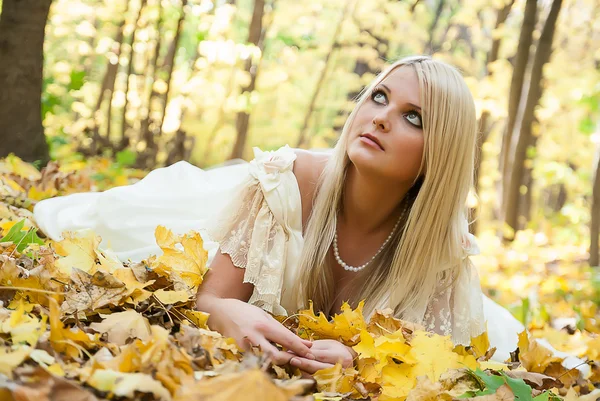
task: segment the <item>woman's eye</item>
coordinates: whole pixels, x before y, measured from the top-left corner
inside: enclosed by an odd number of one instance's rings
[[[381,103],[381,102],[376,100],[377,97],[381,97],[381,98],[385,99],[385,94],[379,90],[375,90],[377,91],[374,91],[371,97],[376,103]]]
[[[407,120],[412,124],[418,127],[422,127],[422,124],[421,117],[417,112],[413,111],[410,111],[406,116]]]

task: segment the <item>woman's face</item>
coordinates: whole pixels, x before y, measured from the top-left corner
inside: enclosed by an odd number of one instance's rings
[[[376,85],[356,114],[349,131],[348,156],[358,170],[368,172],[396,182],[412,182],[417,177],[422,158],[424,142],[420,104],[420,92],[417,75],[413,68],[409,66],[403,66],[395,69],[380,83]]]

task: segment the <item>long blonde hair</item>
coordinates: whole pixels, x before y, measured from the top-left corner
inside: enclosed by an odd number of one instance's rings
[[[412,56],[398,60],[382,71],[360,95],[356,105],[346,121],[332,155],[319,179],[317,193],[305,233],[305,242],[299,263],[300,275],[295,294],[298,304],[305,308],[311,299],[316,311],[328,312],[335,302],[333,274],[327,264],[327,254],[333,240],[347,172],[350,162],[347,152],[350,128],[357,112],[369,96],[374,87],[398,67],[407,66],[414,69],[418,77],[423,120],[424,150],[418,177],[404,200],[409,203],[409,214],[386,248],[368,267],[357,275],[355,280],[361,284],[348,301],[355,307],[360,300],[365,300],[364,315],[370,315],[376,307],[392,307],[397,317],[421,323],[427,303],[434,291],[438,280],[447,273],[460,273],[462,263],[471,263],[468,258],[462,259],[461,242],[465,234],[468,212],[466,201],[473,180],[474,158],[477,132],[475,108],[473,98],[460,73],[454,67],[426,56]]]

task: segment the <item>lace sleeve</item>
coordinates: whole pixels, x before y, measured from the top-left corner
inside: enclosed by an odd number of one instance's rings
[[[254,147],[255,157],[248,165],[249,174],[240,185],[238,192],[215,220],[209,224],[208,233],[214,241],[219,243],[221,253],[229,254],[234,265],[245,270],[244,281],[254,285],[253,294],[248,302],[274,314],[287,315],[285,307],[281,302],[283,285],[286,277],[295,274],[295,264],[302,246],[301,227],[301,205],[299,189],[292,168],[296,156],[292,149],[286,146],[275,151],[264,152]]]
[[[424,317],[424,325],[427,330],[443,335],[450,335],[454,344],[469,345],[472,337],[479,336],[485,329],[485,325],[483,312],[482,295],[477,271],[468,257],[480,253],[475,237],[471,234],[467,234],[463,242],[464,257],[458,270],[450,269],[440,272],[437,289],[429,301]]]

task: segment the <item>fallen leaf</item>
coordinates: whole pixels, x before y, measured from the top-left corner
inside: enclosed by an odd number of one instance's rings
[[[109,315],[100,315],[104,320],[100,323],[94,323],[90,324],[90,328],[100,333],[107,333],[108,341],[117,345],[125,345],[129,338],[137,338],[143,341],[148,340],[152,335],[150,325],[147,319],[134,310],[130,309],[122,312],[113,313]]]
[[[161,303],[166,304],[174,304],[183,302],[187,302],[189,300],[190,296],[187,291],[179,290],[181,291],[167,291],[160,289],[153,293],[158,299]]]
[[[66,232],[62,234],[64,239],[54,244],[57,253],[62,257],[55,262],[57,267],[66,275],[70,275],[74,266],[79,270],[92,274],[96,271],[96,250],[101,240],[92,230],[81,230],[77,232]]]
[[[70,314],[76,311],[91,311],[110,304],[114,305],[118,305],[123,297],[128,294],[128,290],[125,284],[111,275],[98,271],[92,275],[73,267],[71,277],[72,284],[69,290],[65,295],[65,300],[61,306],[62,310],[65,314]]]
[[[125,373],[102,369],[97,369],[87,381],[87,384],[101,391],[108,392],[119,397],[124,397],[133,398],[136,391],[152,394],[159,399],[168,401],[171,400],[171,395],[163,386],[160,382],[154,379],[150,375],[141,373]]]

